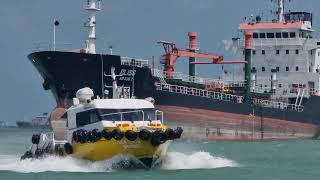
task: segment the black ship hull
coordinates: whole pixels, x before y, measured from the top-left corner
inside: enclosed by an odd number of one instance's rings
[[[111,78],[102,74],[110,74],[111,67],[115,67],[116,73],[122,75],[118,80],[118,85],[123,86],[132,87],[132,82],[134,79],[134,95],[138,98],[154,97],[156,106],[163,110],[166,115],[173,120],[182,122],[193,116],[193,123],[197,123],[197,120],[201,121],[202,118],[207,121],[214,120],[228,116],[228,120],[233,120],[248,119],[249,115],[253,114],[258,117],[263,117],[268,125],[268,120],[273,121],[298,123],[293,126],[298,126],[302,124],[313,125],[318,125],[320,121],[320,112],[316,109],[320,104],[320,97],[316,96],[312,96],[305,102],[303,111],[299,112],[291,109],[271,108],[242,103],[238,103],[233,101],[225,101],[204,97],[166,91],[157,89],[155,85],[156,80],[153,76],[150,68],[146,67],[134,67],[130,65],[122,64],[120,56],[112,55],[86,54],[81,53],[44,51],[32,53],[28,57],[44,79],[43,86],[44,90],[51,90],[57,102],[57,107],[67,108],[71,105],[72,99],[75,95],[77,90],[84,87],[89,87],[93,89],[95,94],[101,97],[104,97],[104,92],[112,83]],[[186,110],[181,111],[182,115],[174,116],[180,107]],[[204,113],[210,114],[210,112],[216,112],[204,118]],[[131,76],[133,71],[136,76]],[[109,96],[113,96],[110,92]],[[316,126],[310,127],[315,128]]]

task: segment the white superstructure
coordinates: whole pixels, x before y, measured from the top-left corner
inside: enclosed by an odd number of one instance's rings
[[[295,12],[283,13],[284,5],[284,0],[278,0],[278,19],[271,22],[262,22],[260,16],[247,22],[240,24],[240,32],[253,31],[253,49],[251,70],[252,76],[252,91],[259,93],[273,93],[272,98],[280,100],[290,100],[296,104],[300,104],[303,98],[307,98],[311,95],[319,95],[320,83],[320,39],[313,39],[312,18],[312,14],[307,12]],[[230,42],[226,43],[227,47],[237,53],[241,56],[244,48],[244,41],[236,38]]]

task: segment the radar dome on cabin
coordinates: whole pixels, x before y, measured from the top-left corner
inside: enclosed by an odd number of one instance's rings
[[[94,94],[92,89],[88,87],[84,87],[86,88],[79,89],[76,94],[76,98],[79,99],[80,104],[81,103],[85,103],[89,100],[91,100],[91,99],[94,95]]]

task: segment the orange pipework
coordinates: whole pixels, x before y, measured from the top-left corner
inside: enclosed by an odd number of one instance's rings
[[[167,41],[159,41],[158,44],[162,44],[164,48],[165,52],[166,53],[162,56],[165,61],[166,62],[162,62],[164,65],[164,70],[168,79],[172,79],[173,77],[174,69],[174,65],[177,59],[177,58],[181,57],[198,58],[210,59],[212,61],[210,62],[194,62],[196,61],[189,62],[190,65],[201,64],[236,64],[247,63],[244,61],[224,61],[224,57],[219,55],[209,53],[205,53],[197,52],[197,43],[196,39],[197,37],[197,33],[195,32],[190,32],[188,33],[189,39],[189,49],[178,49],[175,44],[175,43]],[[252,32],[251,34],[251,39],[252,37]],[[251,40],[251,44],[252,46],[252,42]]]

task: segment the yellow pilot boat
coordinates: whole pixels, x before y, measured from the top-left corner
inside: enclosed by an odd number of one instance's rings
[[[69,155],[73,157],[87,160],[98,161],[109,159],[119,155],[129,156],[137,160],[146,167],[151,167],[160,163],[162,158],[166,153],[169,144],[175,139],[180,138],[183,130],[179,127],[175,129],[168,128],[163,122],[163,113],[156,110],[152,102],[152,98],[146,99],[142,99],[126,98],[118,92],[125,92],[118,88],[114,82],[113,87],[113,99],[107,99],[93,98],[94,94],[90,88],[85,88],[78,90],[72,106],[66,112],[59,120],[51,122],[53,130],[50,134],[46,133],[36,134],[32,136],[32,146],[20,159],[41,157],[46,154],[55,154],[61,156]]]

